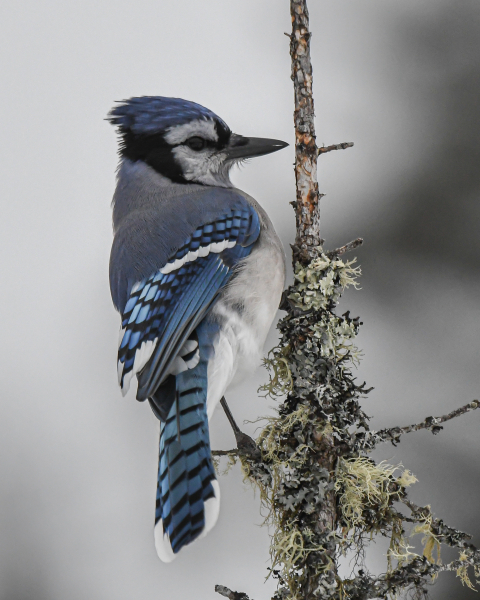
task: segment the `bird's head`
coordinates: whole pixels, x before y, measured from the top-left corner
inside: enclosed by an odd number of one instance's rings
[[[198,104],[178,98],[156,97],[137,97],[122,102],[111,110],[107,119],[117,127],[121,138],[120,155],[133,161],[143,161],[162,175],[177,183],[193,183],[226,187],[230,187],[229,172],[234,164],[247,158],[264,155],[278,150],[287,146],[286,142],[270,139],[245,137],[233,134],[225,122],[210,110]]]

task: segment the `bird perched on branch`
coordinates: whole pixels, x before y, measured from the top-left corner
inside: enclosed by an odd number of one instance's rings
[[[211,458],[208,420],[229,384],[250,374],[258,366],[265,338],[275,315],[284,285],[285,266],[283,249],[267,214],[253,198],[233,187],[228,175],[232,166],[246,158],[266,155],[288,145],[278,140],[244,137],[232,133],[224,121],[211,111],[195,103],[176,98],[140,97],[121,102],[109,113],[109,121],[117,127],[120,138],[120,162],[117,185],[113,200],[114,238],[110,262],[111,297],[122,318],[118,358],[118,376],[124,395],[134,377],[138,378],[137,401],[148,401],[160,423],[159,463],[154,540],[160,559],[170,562],[182,547],[207,533],[215,524],[219,510],[219,488]]]

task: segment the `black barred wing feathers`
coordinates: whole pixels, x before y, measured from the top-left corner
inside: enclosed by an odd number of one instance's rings
[[[180,355],[189,335],[201,321],[221,290],[229,281],[237,264],[250,253],[252,245],[260,234],[260,225],[258,216],[253,208],[245,202],[245,208],[228,211],[213,222],[198,227],[161,269],[133,286],[122,315],[122,328],[118,359],[119,382],[125,393],[134,374],[138,374],[139,384],[137,399],[143,400],[151,396],[170,372],[175,359]]]

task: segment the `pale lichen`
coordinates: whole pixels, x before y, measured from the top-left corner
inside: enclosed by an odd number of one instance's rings
[[[294,283],[287,292],[287,316],[279,322],[280,341],[264,360],[271,379],[259,389],[265,396],[282,400],[274,416],[264,418],[265,424],[257,440],[261,460],[241,453],[239,457],[244,477],[259,488],[266,523],[271,527],[271,574],[279,581],[279,588],[273,600],[302,600],[306,597],[345,600],[352,598],[396,598],[408,589],[421,596],[440,570],[440,544],[445,543],[462,548],[461,561],[454,566],[464,586],[474,587],[467,571],[471,566],[478,578],[477,559],[465,544],[466,535],[434,520],[428,507],[420,508],[408,503],[405,490],[417,480],[408,470],[382,462],[377,464],[367,455],[382,439],[369,431],[368,420],[359,403],[368,392],[364,384],[358,384],[353,374],[362,354],[354,343],[361,322],[347,312],[340,316],[334,311],[344,289],[349,286],[358,287],[356,280],[360,272],[354,261],[344,262],[337,257],[328,256],[318,247],[316,257],[308,265],[296,264]],[[378,534],[389,538],[386,573],[377,577],[366,575],[361,569],[364,546]],[[358,575],[352,579],[341,579],[335,569],[338,556],[354,550]],[[415,553],[409,537],[422,534],[423,557]],[[413,506],[411,516],[406,518],[394,506],[399,500]],[[404,527],[407,521],[414,524],[409,536]]]
[[[413,559],[418,558],[418,554],[410,551],[414,548],[408,543],[404,528],[402,519],[399,517],[393,517],[391,520],[391,534],[389,547],[387,553],[387,573],[392,573],[394,569],[403,566]],[[396,564],[393,563],[395,559]]]
[[[410,535],[412,536],[419,534],[423,534],[422,543],[424,547],[423,552],[423,556],[425,556],[429,562],[434,563],[441,564],[441,539],[436,535],[432,529],[432,520],[433,518],[430,512],[423,521],[414,526]],[[436,558],[435,560],[434,553],[436,553]]]
[[[293,381],[287,358],[289,353],[289,345],[281,348],[275,348],[269,351],[267,357],[263,359],[263,364],[270,373],[270,379],[268,383],[260,386],[258,391],[265,397],[270,397],[273,399],[287,395],[293,388]]]
[[[475,577],[477,584],[480,584],[480,566],[477,564],[470,564],[471,554],[468,550],[460,551],[459,560],[465,563],[467,563],[460,566],[456,571],[456,575],[461,581],[462,585],[468,587],[474,591],[478,591],[472,582],[469,575],[468,570],[469,566],[473,568],[474,577]]]
[[[295,282],[286,296],[293,311],[278,324],[282,335],[278,345],[269,354],[265,362],[270,374],[270,381],[259,390],[272,398],[283,397],[284,401],[275,417],[269,417],[257,441],[263,461],[259,464],[246,458],[242,469],[258,486],[272,532],[271,541],[272,573],[287,587],[290,599],[303,598],[305,585],[313,570],[318,576],[318,585],[338,587],[335,579],[329,582],[320,576],[332,568],[331,547],[341,542],[342,536],[334,531],[322,531],[317,527],[316,516],[327,496],[334,493],[334,471],[324,467],[318,459],[319,440],[329,439],[338,441],[351,439],[346,426],[367,424],[356,400],[365,392],[363,387],[355,384],[351,371],[361,355],[354,343],[360,322],[347,313],[342,316],[335,315],[334,308],[343,290],[350,285],[357,287],[356,278],[361,271],[353,263],[330,258],[319,249],[318,255],[307,267],[297,263],[295,270]]]
[[[306,266],[296,263],[294,272],[295,284],[292,291],[288,296],[294,306],[303,310],[313,309],[318,310],[326,309],[330,301],[337,303],[344,289],[350,286],[358,287],[356,279],[361,273],[360,267],[353,267],[357,259],[345,263],[339,259],[331,259],[322,252]]]
[[[348,530],[352,530],[360,526],[369,529],[370,525],[365,516],[366,511],[375,510],[380,520],[385,516],[393,500],[398,498],[398,490],[412,484],[417,480],[409,471],[404,471],[400,478],[395,478],[394,474],[402,465],[392,466],[383,461],[377,464],[368,457],[360,457],[345,459],[341,458],[338,462],[335,480],[335,489],[337,493],[339,505],[343,522]]]

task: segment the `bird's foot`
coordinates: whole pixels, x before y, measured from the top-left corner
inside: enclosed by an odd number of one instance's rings
[[[220,402],[232,427],[237,444],[237,448],[240,453],[247,455],[256,460],[261,459],[261,452],[255,441],[248,435],[242,432],[238,426],[232,414],[224,397],[223,396]]]

